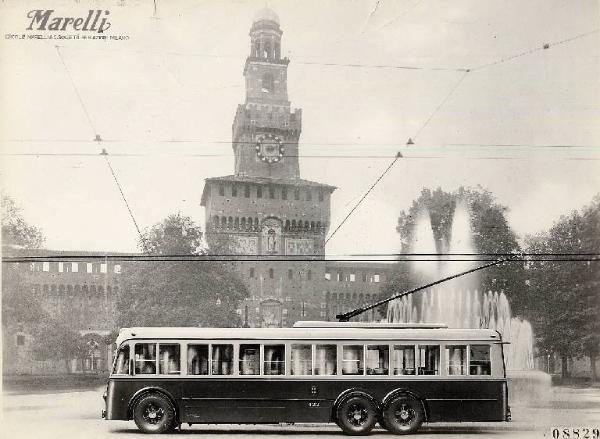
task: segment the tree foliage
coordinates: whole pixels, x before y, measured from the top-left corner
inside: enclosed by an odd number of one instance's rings
[[[41,321],[49,317],[42,307],[38,298],[36,298],[30,286],[25,284],[22,276],[20,272],[21,267],[15,264],[3,264],[2,285],[2,322],[5,327],[20,331],[27,331]]]
[[[87,352],[87,347],[83,339],[78,332],[66,323],[58,321],[54,319],[47,319],[39,322],[35,327],[34,333],[33,354],[36,359],[41,360],[63,360],[67,362],[71,359],[80,359],[84,357]]]
[[[184,216],[179,213],[170,215],[163,221],[154,225],[142,235],[139,245],[144,253],[155,255],[193,255],[202,254],[202,231],[189,216]]]
[[[3,194],[2,199],[2,240],[3,246],[15,246],[27,248],[41,248],[44,242],[44,238],[40,229],[34,226],[29,225],[22,216],[22,211],[17,205],[13,198]]]
[[[543,351],[549,353],[558,352],[565,360],[569,357],[587,355],[594,361],[600,353],[600,268],[597,261],[581,260],[576,259],[590,259],[584,255],[600,254],[600,195],[597,195],[589,206],[562,217],[547,232],[526,238],[527,254],[566,255],[561,257],[534,258],[527,266],[530,299],[538,347]],[[581,257],[566,256],[575,254]],[[558,261],[551,259],[563,259]]]
[[[117,307],[119,314],[118,322],[121,327],[130,326],[211,326],[223,327],[239,326],[241,322],[236,311],[239,302],[247,296],[247,290],[236,274],[223,262],[208,259],[186,258],[184,257],[201,254],[200,245],[202,233],[190,218],[179,214],[170,216],[162,222],[154,226],[142,237],[142,248],[151,255],[173,255],[184,256],[176,260],[141,262],[132,262],[123,267],[128,273],[117,299]]]
[[[462,201],[468,206],[474,251],[482,255],[481,259],[495,258],[494,254],[509,254],[521,252],[516,233],[510,227],[506,219],[507,208],[496,202],[491,192],[480,187],[474,188],[461,188],[454,192],[447,192],[439,188],[433,190],[423,189],[418,199],[414,200],[409,210],[400,212],[397,229],[400,236],[401,253],[413,253],[414,232],[417,221],[422,212],[427,212],[431,220],[432,231],[438,253],[445,253],[449,251],[448,247],[451,237],[452,224],[457,204]],[[523,263],[511,262],[499,266],[495,266],[480,272],[481,290],[504,291],[511,300],[513,309],[522,313],[526,312],[523,296],[524,282]],[[409,269],[409,264],[401,261],[397,266],[393,278],[383,287],[384,294],[391,295],[426,283],[425,279],[421,278]]]
[[[31,289],[25,282],[22,273],[24,267],[23,263],[3,263],[2,278],[2,318],[3,326],[11,330],[26,331],[31,331],[34,324],[48,317]],[[24,248],[40,248],[43,244],[44,238],[39,228],[28,224],[23,217],[20,209],[10,196],[2,195],[2,236],[3,252],[10,251],[13,247]]]

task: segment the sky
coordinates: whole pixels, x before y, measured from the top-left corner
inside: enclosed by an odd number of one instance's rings
[[[300,141],[301,177],[337,186],[332,198],[332,231],[400,151],[403,155],[327,245],[328,255],[397,253],[401,242],[395,229],[399,213],[408,208],[424,187],[452,191],[461,186],[484,186],[506,207],[510,225],[521,237],[546,230],[562,215],[583,207],[600,191],[600,14],[598,1],[536,0],[435,2],[430,0],[390,1],[268,1],[279,16],[283,30],[282,53],[289,57],[288,91],[292,106],[303,110],[303,130]],[[138,235],[101,151],[104,147],[139,226],[144,229],[179,211],[205,225],[200,199],[205,178],[233,174],[231,126],[237,105],[244,102],[243,64],[251,46],[248,34],[255,12],[265,5],[263,1],[168,0],[145,1],[5,1],[0,4],[0,111],[1,191],[15,198],[28,222],[42,228],[49,249],[136,252]],[[89,9],[110,10],[110,35],[127,37],[120,40],[35,40],[6,38],[6,34],[52,33],[27,31],[29,10],[49,8],[58,16],[86,16]],[[409,136],[416,144],[406,146]]]

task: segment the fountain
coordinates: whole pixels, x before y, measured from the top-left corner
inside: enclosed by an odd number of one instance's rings
[[[477,272],[449,281],[427,290],[392,301],[388,306],[387,320],[391,322],[406,323],[445,323],[451,328],[486,328],[498,330],[502,335],[504,341],[510,343],[505,346],[505,356],[512,402],[538,401],[547,397],[551,378],[545,373],[533,370],[533,331],[529,322],[517,317],[512,317],[509,301],[503,291],[479,291],[480,282]],[[468,205],[464,202],[459,202],[455,209],[449,242],[440,242],[438,247],[435,241],[428,212],[422,211],[416,221],[413,235],[412,252],[423,254],[433,254],[447,252],[453,254],[471,254],[476,252],[472,237]],[[423,284],[477,267],[477,261],[447,261],[439,259],[426,262],[411,262],[410,273]]]

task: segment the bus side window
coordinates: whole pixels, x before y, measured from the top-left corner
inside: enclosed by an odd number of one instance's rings
[[[229,375],[233,374],[233,345],[229,344],[216,344],[212,346],[212,366],[211,371],[212,375]]]
[[[446,348],[446,358],[448,375],[467,375],[467,346],[448,345]]]
[[[208,375],[208,364],[209,360],[208,349],[208,345],[189,344],[188,347],[188,353],[187,357],[188,367],[188,375]]]
[[[115,364],[113,372],[115,374],[122,374],[126,375],[130,373],[129,368],[129,364],[130,348],[128,344],[121,346],[117,354],[117,358]]]
[[[312,345],[292,345],[291,358],[291,375],[312,375]]]
[[[259,375],[260,371],[260,345],[256,344],[241,344],[239,350],[239,371],[240,375]]]
[[[315,375],[336,375],[337,357],[337,345],[316,345],[315,362]]]
[[[159,344],[159,374],[180,374],[180,344]]]
[[[264,362],[263,369],[265,375],[285,375],[285,345],[264,345]]]
[[[491,375],[490,345],[471,345],[470,348],[470,360],[469,371],[470,375]]]
[[[156,343],[136,343],[135,346],[135,374],[156,374]]]
[[[393,365],[393,375],[416,375],[415,354],[415,345],[395,345],[393,348]]]
[[[366,355],[367,375],[387,375],[389,370],[389,345],[373,345],[371,346],[367,346]]]
[[[342,368],[342,375],[364,375],[364,345],[343,345]]]
[[[418,375],[439,375],[440,350],[440,346],[428,345],[423,346],[419,346],[419,360]]]

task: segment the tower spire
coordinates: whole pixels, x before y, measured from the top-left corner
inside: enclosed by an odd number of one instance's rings
[[[299,179],[298,144],[301,129],[301,111],[297,109],[291,110],[287,90],[287,70],[290,59],[281,56],[281,41],[283,32],[280,27],[279,17],[272,9],[265,7],[255,14],[250,30],[250,52],[245,64],[244,71],[246,94],[245,103],[238,107],[233,126],[233,146],[235,158],[235,175],[284,179]]]

